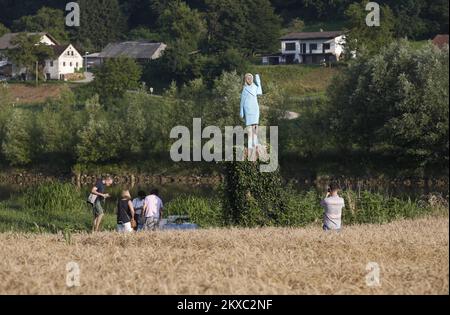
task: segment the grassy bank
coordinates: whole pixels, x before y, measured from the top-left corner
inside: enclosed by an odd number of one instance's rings
[[[92,208],[87,204],[85,196],[71,184],[44,184],[39,186],[30,188],[22,194],[14,196],[8,200],[0,203],[0,232],[11,231],[21,231],[41,233],[44,232],[56,233],[60,231],[89,231],[92,227]],[[116,220],[114,214],[110,212],[106,214],[103,227],[108,230],[114,229]]]
[[[319,227],[311,226],[303,229],[281,228],[247,229],[213,229],[194,231],[154,233],[141,233],[133,235],[119,235],[115,233],[85,234],[74,234],[69,242],[61,235],[0,234],[0,271],[2,278],[0,285],[0,294],[246,294],[250,295],[273,294],[448,294],[449,284],[449,218],[424,218],[416,220],[403,220],[384,225],[356,225],[346,228],[340,233],[324,233]],[[66,285],[66,267],[69,262],[77,263],[80,269],[80,286],[71,288]],[[366,281],[368,272],[366,268],[371,261],[380,267],[380,286],[370,286]],[[151,272],[138,272],[147,268],[151,264],[158,264]]]
[[[22,194],[16,195],[7,200],[0,203],[0,232],[14,231],[19,232],[33,232],[38,233],[45,232],[56,233],[60,231],[80,232],[91,230],[92,216],[91,207],[85,202],[87,191],[80,192],[76,187],[70,184],[44,184],[37,187],[31,188]],[[344,191],[342,195],[346,203],[346,207],[343,211],[343,225],[378,223],[385,223],[404,218],[416,218],[432,214],[443,215],[448,215],[448,201],[440,196],[430,195],[417,200],[403,199],[381,194],[364,191],[358,193],[351,191]],[[165,216],[172,215],[189,215],[193,222],[204,228],[230,226],[225,218],[223,202],[220,196],[220,192],[216,191],[211,197],[183,194],[176,196],[165,204]],[[323,196],[314,190],[299,193],[287,190],[285,197],[287,202],[286,210],[278,215],[277,221],[266,223],[272,226],[289,227],[304,227],[312,224],[320,227],[323,210],[320,206],[320,201]],[[113,230],[115,226],[115,203],[112,199],[108,205],[103,226],[104,230]],[[259,226],[245,216],[243,226]]]

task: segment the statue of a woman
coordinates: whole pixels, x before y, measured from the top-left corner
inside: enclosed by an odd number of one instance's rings
[[[244,118],[248,133],[248,157],[255,156],[256,158],[256,153],[258,142],[258,129],[260,114],[260,110],[258,102],[258,95],[262,95],[262,87],[260,77],[257,73],[254,79],[253,74],[247,73],[244,78],[244,85],[241,97],[240,110],[240,114],[241,118]]]

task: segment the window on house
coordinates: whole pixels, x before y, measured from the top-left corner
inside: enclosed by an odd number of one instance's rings
[[[76,63],[76,68],[80,67],[79,66],[79,63],[77,61]]]
[[[294,43],[286,43],[286,51],[295,51],[296,49],[296,44]]]
[[[323,46],[324,51],[325,50],[329,50],[330,48],[330,43],[324,43]]]
[[[317,50],[317,44],[310,44],[310,50],[312,51],[313,50]]]
[[[66,62],[63,62],[63,67],[67,66],[66,65]]]
[[[73,65],[72,61],[71,63],[70,61],[70,67],[74,66]]]
[[[50,67],[53,67],[54,66],[54,62],[52,61],[50,61]]]

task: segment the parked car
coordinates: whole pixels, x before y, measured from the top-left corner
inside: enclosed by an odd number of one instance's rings
[[[160,222],[160,229],[165,230],[194,230],[199,228],[197,224],[191,223],[189,221],[189,216],[185,216],[173,215],[174,216],[170,216],[166,219],[162,219]]]

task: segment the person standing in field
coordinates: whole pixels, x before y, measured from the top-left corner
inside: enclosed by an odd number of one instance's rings
[[[258,96],[263,94],[260,77],[257,73],[254,80],[253,74],[247,73],[244,78],[244,85],[243,90],[241,95],[240,108],[240,117],[245,119],[245,123],[248,134],[248,156],[250,160],[256,160],[257,147],[258,143],[258,129],[260,117],[260,108],[258,102]]]
[[[96,196],[95,201],[92,203],[94,219],[93,224],[92,232],[99,232],[101,222],[104,215],[104,210],[102,204],[106,199],[110,197],[110,195],[106,193],[106,187],[113,185],[113,180],[111,176],[105,176],[104,178],[98,179],[96,183],[91,190],[91,194]]]
[[[132,199],[129,191],[127,190],[123,190],[121,196],[121,198],[118,203],[117,214],[117,232],[122,233],[129,233],[134,231],[132,226],[131,221],[134,220],[135,212],[133,205]]]
[[[326,197],[321,202],[321,206],[324,207],[323,228],[325,231],[334,230],[339,231],[341,228],[341,224],[342,210],[345,206],[344,199],[338,195],[340,189],[338,184],[334,183],[330,183],[328,191]]]
[[[163,203],[159,195],[159,190],[155,189],[151,191],[150,195],[145,198],[143,212],[142,217],[143,215],[144,221],[143,230],[150,230],[155,231],[159,225],[159,223],[162,217],[163,207]]]
[[[144,221],[143,223],[142,213],[144,206],[144,202],[146,197],[146,193],[143,191],[139,191],[137,197],[133,199],[133,205],[135,212],[135,220],[137,224],[136,230],[142,230]]]

